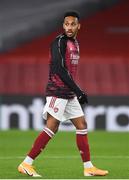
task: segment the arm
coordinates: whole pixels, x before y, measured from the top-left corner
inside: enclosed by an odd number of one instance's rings
[[[79,87],[76,84],[72,78],[68,70],[66,69],[65,64],[65,56],[66,44],[66,40],[62,39],[57,40],[52,43],[51,49],[52,65],[52,71],[53,73],[58,75],[61,79],[70,89],[76,93],[79,91],[81,91]]]
[[[74,91],[78,98],[83,96],[83,98],[85,93],[77,86],[77,85],[72,78],[69,72],[65,66],[65,58],[66,44],[66,40],[64,39],[56,39],[52,44],[51,49],[52,65],[52,72],[58,75],[65,84],[73,91]]]

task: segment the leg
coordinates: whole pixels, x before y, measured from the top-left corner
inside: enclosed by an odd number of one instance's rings
[[[84,163],[84,176],[95,176],[100,175],[98,176],[103,176],[108,174],[108,171],[104,170],[98,169],[92,165],[91,161],[90,160],[90,153],[88,141],[87,130],[87,122],[85,120],[84,116],[80,117],[79,117],[71,120],[74,125],[76,128],[76,139],[77,145],[81,155],[83,163]]]
[[[36,139],[34,143],[32,148],[28,154],[28,155],[23,162],[23,163],[20,164],[18,168],[18,171],[24,174],[29,174],[27,175],[32,176],[37,177],[41,175],[37,174],[35,170],[33,169],[32,164],[34,160],[41,152],[45,147],[49,141],[57,131],[59,126],[60,122],[53,117],[49,114],[47,116],[47,120],[46,127],[44,129],[39,135]]]
[[[47,118],[46,126],[43,131],[44,132],[41,132],[35,141],[33,146],[31,150],[28,154],[28,156],[32,158],[34,160],[40,153],[45,147],[48,142],[53,136],[57,131],[58,130],[59,122],[58,120],[57,120],[49,114],[48,113]]]
[[[82,158],[82,160],[88,167],[90,167],[88,166],[93,167],[90,161],[90,153],[88,141],[87,130],[87,123],[84,118],[84,116],[80,117],[70,120],[72,121],[72,122],[76,128],[76,142],[80,153]],[[86,163],[87,162],[89,163]]]

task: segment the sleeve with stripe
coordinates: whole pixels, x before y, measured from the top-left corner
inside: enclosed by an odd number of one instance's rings
[[[66,44],[66,40],[62,38],[59,38],[57,39],[52,43],[51,48],[51,54],[52,62],[51,66],[52,70],[53,73],[58,75],[65,84],[73,91],[74,91],[77,96],[80,96],[82,93],[81,89],[79,88],[72,78],[72,77],[65,65],[65,60]]]

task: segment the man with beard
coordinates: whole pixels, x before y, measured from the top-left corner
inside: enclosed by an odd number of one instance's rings
[[[65,13],[63,25],[64,33],[60,35],[52,42],[50,50],[51,55],[49,69],[49,76],[48,83],[46,89],[46,103],[44,108],[43,115],[44,119],[46,119],[46,126],[36,139],[31,150],[29,152],[23,162],[18,166],[18,171],[24,174],[28,174],[29,176],[38,177],[40,176],[33,168],[32,164],[36,157],[42,152],[49,141],[55,134],[58,130],[59,124],[67,120],[71,120],[76,129],[76,140],[77,146],[81,156],[84,167],[84,176],[103,176],[108,174],[108,171],[99,169],[95,167],[92,163],[90,159],[90,153],[88,141],[87,128],[87,123],[85,119],[83,111],[80,104],[88,103],[87,94],[81,90],[75,82],[78,64],[79,58],[79,46],[76,38],[78,31],[80,28],[79,16],[78,13],[73,11],[74,12],[69,12]]]

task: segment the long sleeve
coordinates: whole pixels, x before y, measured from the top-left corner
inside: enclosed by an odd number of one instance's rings
[[[66,85],[77,95],[81,93],[81,90],[80,89],[74,81],[70,73],[66,67],[65,61],[66,61],[65,57],[66,47],[66,43],[67,43],[65,39],[61,38],[59,39],[55,39],[57,40],[53,42],[51,46],[51,55],[52,61],[51,65],[52,73],[57,74],[64,83]]]

